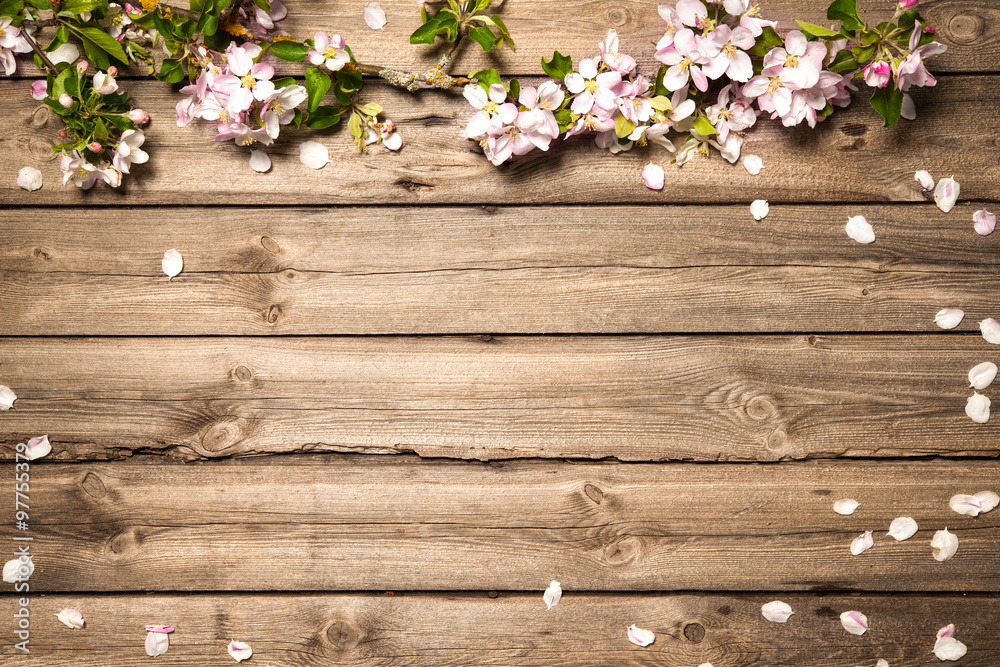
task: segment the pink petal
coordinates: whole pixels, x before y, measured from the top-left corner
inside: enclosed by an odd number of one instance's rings
[[[987,236],[995,230],[996,224],[996,215],[986,210],[979,210],[973,215],[974,227],[975,231],[982,236]]]
[[[227,647],[227,651],[238,663],[251,657],[253,652],[250,646],[244,642],[232,640]]]
[[[930,173],[924,170],[916,172],[915,179],[925,191],[933,191],[935,187],[935,182]]]
[[[145,628],[147,632],[152,632],[164,634],[174,632],[174,628],[172,626],[158,625],[146,625]]]
[[[647,646],[655,641],[655,634],[651,631],[639,628],[634,624],[628,628],[628,638],[630,642],[639,646],[643,647]]]
[[[664,171],[662,167],[653,163],[649,163],[642,169],[642,176],[645,186],[650,189],[658,190],[662,190],[664,186]]]
[[[562,595],[562,590],[559,581],[552,581],[547,589],[543,592],[543,601],[546,603],[548,610],[557,605]]]
[[[26,457],[29,460],[34,460],[45,456],[50,453],[52,448],[49,442],[47,435],[43,435],[29,439],[26,444],[27,448]]]
[[[787,622],[790,616],[794,613],[789,605],[781,601],[773,601],[762,605],[761,610],[763,617],[769,621],[777,623],[783,623]]]
[[[868,620],[865,615],[858,611],[850,611],[842,613],[840,617],[843,627],[850,633],[856,635],[863,635],[868,629]]]

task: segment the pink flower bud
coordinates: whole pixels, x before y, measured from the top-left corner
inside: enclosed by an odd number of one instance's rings
[[[81,74],[86,72],[89,67],[89,63],[86,61],[81,61],[76,64],[77,71]]]
[[[102,151],[102,147],[100,143],[95,141],[90,144],[89,145],[90,150],[96,153],[98,153]]]
[[[871,63],[863,69],[863,73],[865,81],[868,85],[874,88],[882,88],[887,86],[891,78],[891,68],[888,62],[882,60],[878,60]]]
[[[68,135],[67,129],[63,128],[58,133],[59,137],[65,139]]]
[[[140,109],[131,109],[128,114],[128,118],[134,123],[142,125],[149,122],[149,116],[144,110]]]
[[[107,70],[109,75],[113,77],[118,75],[118,68],[112,65]]]
[[[69,94],[63,93],[58,98],[59,102],[63,107],[68,109],[72,107],[74,103],[73,98]]]
[[[898,4],[900,9],[905,11],[913,8],[917,6],[919,0],[899,0]]]

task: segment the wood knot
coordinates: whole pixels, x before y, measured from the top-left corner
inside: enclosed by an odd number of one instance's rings
[[[111,537],[108,542],[108,551],[111,558],[116,560],[120,560],[126,557],[139,548],[142,540],[141,536],[135,528],[128,528]]]
[[[210,455],[217,455],[240,442],[243,437],[243,432],[235,417],[211,425],[202,436],[200,442],[205,454]]]
[[[353,622],[343,619],[337,619],[326,629],[325,634],[326,638],[333,647],[340,651],[347,651],[353,649],[361,642],[362,636],[361,629]]]
[[[788,443],[788,439],[787,435],[783,429],[777,429],[770,434],[767,439],[766,444],[767,449],[773,451],[780,450],[786,447]]]
[[[39,129],[45,126],[52,116],[52,110],[47,106],[40,104],[32,113],[27,120],[27,124],[34,129]]]
[[[496,590],[492,590],[488,592],[488,597],[492,599],[495,599],[499,597],[499,592],[495,591]]]
[[[240,365],[235,369],[234,373],[235,377],[244,382],[249,382],[252,377],[252,372],[245,365]]]
[[[605,548],[604,553],[605,560],[612,565],[623,565],[628,564],[638,559],[641,554],[643,549],[641,541],[637,538],[633,536],[623,536],[610,544]]]
[[[683,629],[683,634],[686,639],[694,643],[699,643],[704,639],[706,632],[704,626],[697,622],[693,622],[685,625]]]
[[[629,20],[629,12],[623,7],[612,7],[607,13],[607,19],[614,27],[621,27]]]
[[[282,310],[279,304],[272,304],[268,309],[266,313],[266,321],[272,325],[276,324],[278,320],[282,314]]]
[[[107,493],[105,485],[99,476],[92,472],[88,472],[80,483],[81,488],[90,496],[95,499],[103,498]]]
[[[33,256],[37,259],[41,261],[49,261],[51,258],[50,254],[47,251],[40,247],[36,247],[33,252]]]
[[[603,490],[592,484],[586,484],[584,488],[585,494],[596,504],[600,505],[603,501],[604,495]]]
[[[947,34],[951,41],[957,44],[970,44],[975,42],[981,38],[985,30],[985,21],[982,16],[971,13],[960,13],[952,17],[947,26]]]
[[[745,408],[747,414],[754,420],[763,421],[776,415],[777,410],[774,404],[764,396],[757,396],[748,402]]]
[[[260,242],[264,249],[273,255],[277,255],[281,253],[281,249],[278,243],[276,242],[268,236],[261,236]]]
[[[862,289],[861,293],[863,296],[867,296],[870,294],[870,290],[866,288]]]

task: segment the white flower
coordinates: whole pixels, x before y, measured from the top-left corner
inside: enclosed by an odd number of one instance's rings
[[[18,186],[28,191],[34,191],[42,188],[42,175],[40,171],[34,167],[26,166],[21,169],[18,173],[17,182]]]
[[[130,173],[130,168],[131,164],[142,164],[148,161],[148,154],[140,148],[144,141],[144,133],[140,130],[125,130],[121,135],[112,164],[119,170],[124,173]]]
[[[99,71],[94,74],[93,83],[95,90],[102,95],[106,95],[114,93],[118,90],[118,86],[113,76],[104,72]]]

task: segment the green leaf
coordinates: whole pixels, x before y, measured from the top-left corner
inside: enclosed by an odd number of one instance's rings
[[[30,4],[37,9],[44,10],[48,10],[52,9],[52,7],[48,0],[28,0],[29,4]]]
[[[323,129],[340,123],[340,114],[341,108],[327,105],[324,105],[309,113],[308,117],[304,124],[308,127],[314,129]]]
[[[307,110],[311,113],[318,109],[321,103],[332,83],[331,78],[317,67],[314,66],[307,69],[305,75],[305,84],[308,96]]]
[[[271,51],[276,57],[289,62],[297,62],[305,59],[308,49],[304,44],[289,40],[274,41],[271,47]]]
[[[551,77],[558,80],[564,80],[566,75],[572,72],[572,61],[571,57],[563,55],[556,50],[548,61],[543,57],[541,61],[542,68],[545,73]]]
[[[693,124],[694,131],[703,136],[706,137],[714,135],[718,133],[716,129],[705,115],[699,115]]]
[[[620,114],[619,115],[616,120],[615,127],[616,136],[620,139],[627,137],[635,130],[636,125]]]
[[[520,82],[516,79],[510,79],[508,86],[508,93],[511,98],[515,100],[519,99],[520,91]]]
[[[659,95],[650,99],[650,104],[656,111],[667,112],[672,111],[673,107],[669,98],[663,95]]]
[[[338,83],[345,91],[352,92],[360,91],[363,87],[363,76],[359,73],[340,70],[333,74]]]
[[[441,25],[439,20],[432,18],[419,27],[410,35],[410,44],[433,44],[437,33]]]
[[[265,11],[270,11],[271,8],[269,0],[254,0],[254,4],[261,9]]]
[[[0,16],[12,17],[12,25],[19,26],[21,22],[21,15],[23,8],[23,0],[4,0],[0,2]]]
[[[513,40],[510,35],[509,30],[499,16],[493,15],[491,18],[496,26],[500,31],[501,35],[506,42],[508,46],[512,51],[516,51],[516,47]]]
[[[118,41],[103,30],[98,28],[80,27],[76,30],[85,37],[93,42],[99,47],[113,57],[123,63],[127,63],[127,57]]]
[[[68,67],[60,72],[58,76],[54,79],[49,97],[55,100],[59,98],[59,96],[66,92],[66,83],[70,76],[75,73],[75,67]]]
[[[69,31],[66,25],[62,24],[64,25],[60,25],[56,32],[56,39],[58,40],[60,45],[68,41],[69,39]]]
[[[870,30],[862,30],[859,36],[860,45],[864,46],[875,45],[879,40],[881,36],[878,32]]]
[[[494,84],[501,84],[501,79],[496,69],[485,69],[471,73],[470,77],[476,79],[481,87],[488,91],[490,86]]]
[[[85,53],[87,57],[95,67],[100,70],[107,70],[110,65],[110,61],[107,53],[91,40],[81,36],[81,42],[84,48]]]
[[[877,89],[872,96],[870,104],[884,119],[884,127],[890,127],[896,123],[900,117],[903,99],[903,93],[894,85],[883,88]]]
[[[858,13],[857,0],[833,0],[828,9],[827,18],[831,20],[840,20],[845,28],[849,30],[861,30],[865,28],[865,24],[861,20]]]
[[[98,118],[94,124],[94,138],[102,142],[107,141],[109,137],[108,131],[106,126],[102,119]]]
[[[362,127],[362,120],[360,115],[356,113],[352,113],[348,122],[348,130],[350,135],[358,140],[363,136]]]
[[[184,71],[182,62],[178,59],[164,59],[160,69],[156,76],[157,79],[170,83],[179,83],[184,77]]]
[[[816,37],[825,38],[840,38],[841,34],[837,31],[828,29],[821,26],[797,20],[796,23],[799,25],[803,32]]]
[[[478,43],[483,49],[485,53],[491,50],[498,38],[489,28],[483,26],[470,28],[469,37]],[[500,38],[502,42],[502,37]]]
[[[296,85],[298,83],[294,77],[283,77],[278,79],[272,79],[272,83],[273,83],[276,90],[292,85]]]
[[[90,12],[99,7],[107,5],[101,0],[67,0],[60,9],[59,14],[78,15],[85,12]]]
[[[855,71],[859,69],[859,65],[851,50],[845,49],[841,49],[827,68],[836,74],[846,74]]]
[[[874,53],[877,48],[877,45],[871,45],[869,46],[855,46],[851,51],[857,63],[864,63],[868,61]]]
[[[784,40],[779,36],[773,28],[768,26],[763,28],[762,34],[758,37],[754,46],[746,51],[751,55],[763,57],[773,48],[784,44]]]
[[[569,109],[564,108],[553,113],[559,126],[560,133],[564,133],[574,122],[573,117],[573,112]]]
[[[384,110],[382,106],[376,103],[371,102],[365,104],[358,107],[358,111],[362,114],[369,116],[376,116]]]

